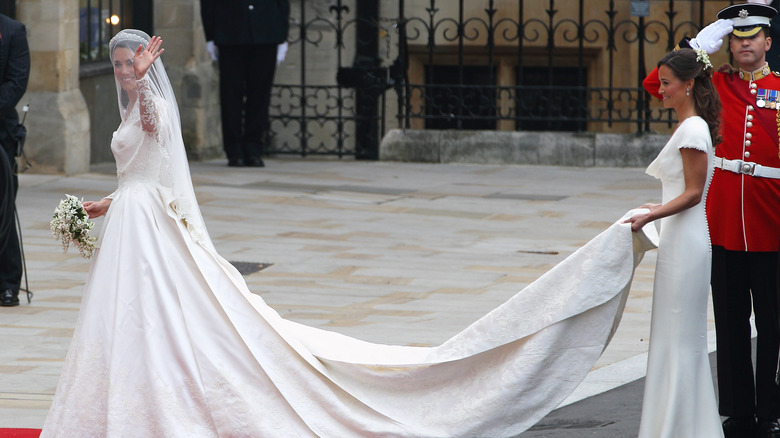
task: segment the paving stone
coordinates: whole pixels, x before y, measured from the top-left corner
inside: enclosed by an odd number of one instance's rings
[[[397,163],[293,158],[266,160],[266,168],[227,168],[222,160],[194,163],[191,170],[202,212],[217,250],[228,260],[271,265],[245,277],[250,289],[287,318],[371,341],[404,345],[435,345],[455,334],[530,283],[634,207],[660,199],[660,184],[638,168],[619,168]],[[42,427],[75,323],[89,263],[72,250],[64,254],[47,226],[54,208],[66,192],[87,200],[110,194],[116,187],[113,165],[93,166],[90,173],[72,176],[21,174],[18,207],[22,223],[30,288],[36,293],[32,303],[0,310],[0,335],[5,340],[0,352],[0,427]],[[585,397],[615,387],[643,372],[641,361],[646,353],[655,253],[650,252],[638,268],[620,328],[577,397]],[[97,234],[103,223],[98,219],[94,230]]]

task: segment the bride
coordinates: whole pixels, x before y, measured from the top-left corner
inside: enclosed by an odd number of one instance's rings
[[[83,203],[90,217],[107,216],[85,286],[79,320],[41,437],[421,437],[505,437],[520,434],[561,403],[583,379],[606,346],[619,321],[636,264],[657,238],[652,227],[638,234],[620,220],[517,295],[440,346],[430,348],[378,345],[284,320],[257,295],[250,293],[241,275],[216,252],[205,229],[191,183],[175,98],[161,60],[162,41],[137,30],[122,30],[110,42],[121,120],[110,145],[117,163],[118,189],[100,201]]]

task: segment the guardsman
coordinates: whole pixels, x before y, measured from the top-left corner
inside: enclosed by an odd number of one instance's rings
[[[772,43],[769,33],[770,19],[778,13],[775,9],[763,4],[748,3],[729,6],[718,13],[719,20],[706,27],[694,38],[681,41],[680,46],[703,50],[711,54],[718,50],[724,36],[729,35],[729,49],[738,68],[727,66],[714,74],[713,81],[723,105],[721,131],[724,140],[715,149],[715,169],[707,200],[707,214],[712,246],[712,274],[711,281],[717,340],[717,368],[720,414],[728,418],[723,423],[725,437],[743,437],[780,438],[780,390],[775,381],[780,343],[780,323],[778,319],[778,251],[780,244],[780,73],[770,71],[765,57]],[[754,314],[757,333],[756,372],[754,378],[751,350],[751,310]],[[644,81],[645,90],[660,98],[658,74],[655,69]]]
[[[211,58],[218,63],[220,78],[220,97],[223,143],[229,166],[264,167],[262,157],[270,136],[269,108],[277,58],[277,46],[286,41],[288,34],[290,7],[288,0],[200,0],[201,17],[207,42],[207,50]]]

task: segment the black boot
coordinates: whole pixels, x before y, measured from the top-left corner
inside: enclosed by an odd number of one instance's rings
[[[10,289],[5,289],[0,297],[0,306],[7,307],[18,306],[20,303],[18,297],[18,291]]]
[[[754,417],[730,417],[722,423],[725,438],[750,438],[755,436],[756,422]]]
[[[246,160],[246,166],[251,167],[264,167],[264,163],[262,159],[258,157],[251,157]]]
[[[757,438],[780,438],[780,425],[776,419],[769,420],[759,419],[757,429]]]

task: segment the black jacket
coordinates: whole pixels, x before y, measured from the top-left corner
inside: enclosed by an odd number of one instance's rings
[[[216,45],[240,45],[279,44],[285,41],[288,33],[290,7],[288,0],[201,0],[201,15],[207,41],[214,41]]]
[[[27,88],[30,70],[30,59],[25,26],[21,23],[4,15],[0,14],[0,143],[12,158],[16,154],[17,142],[23,134],[23,129],[18,125],[19,121],[18,114],[15,108]]]

